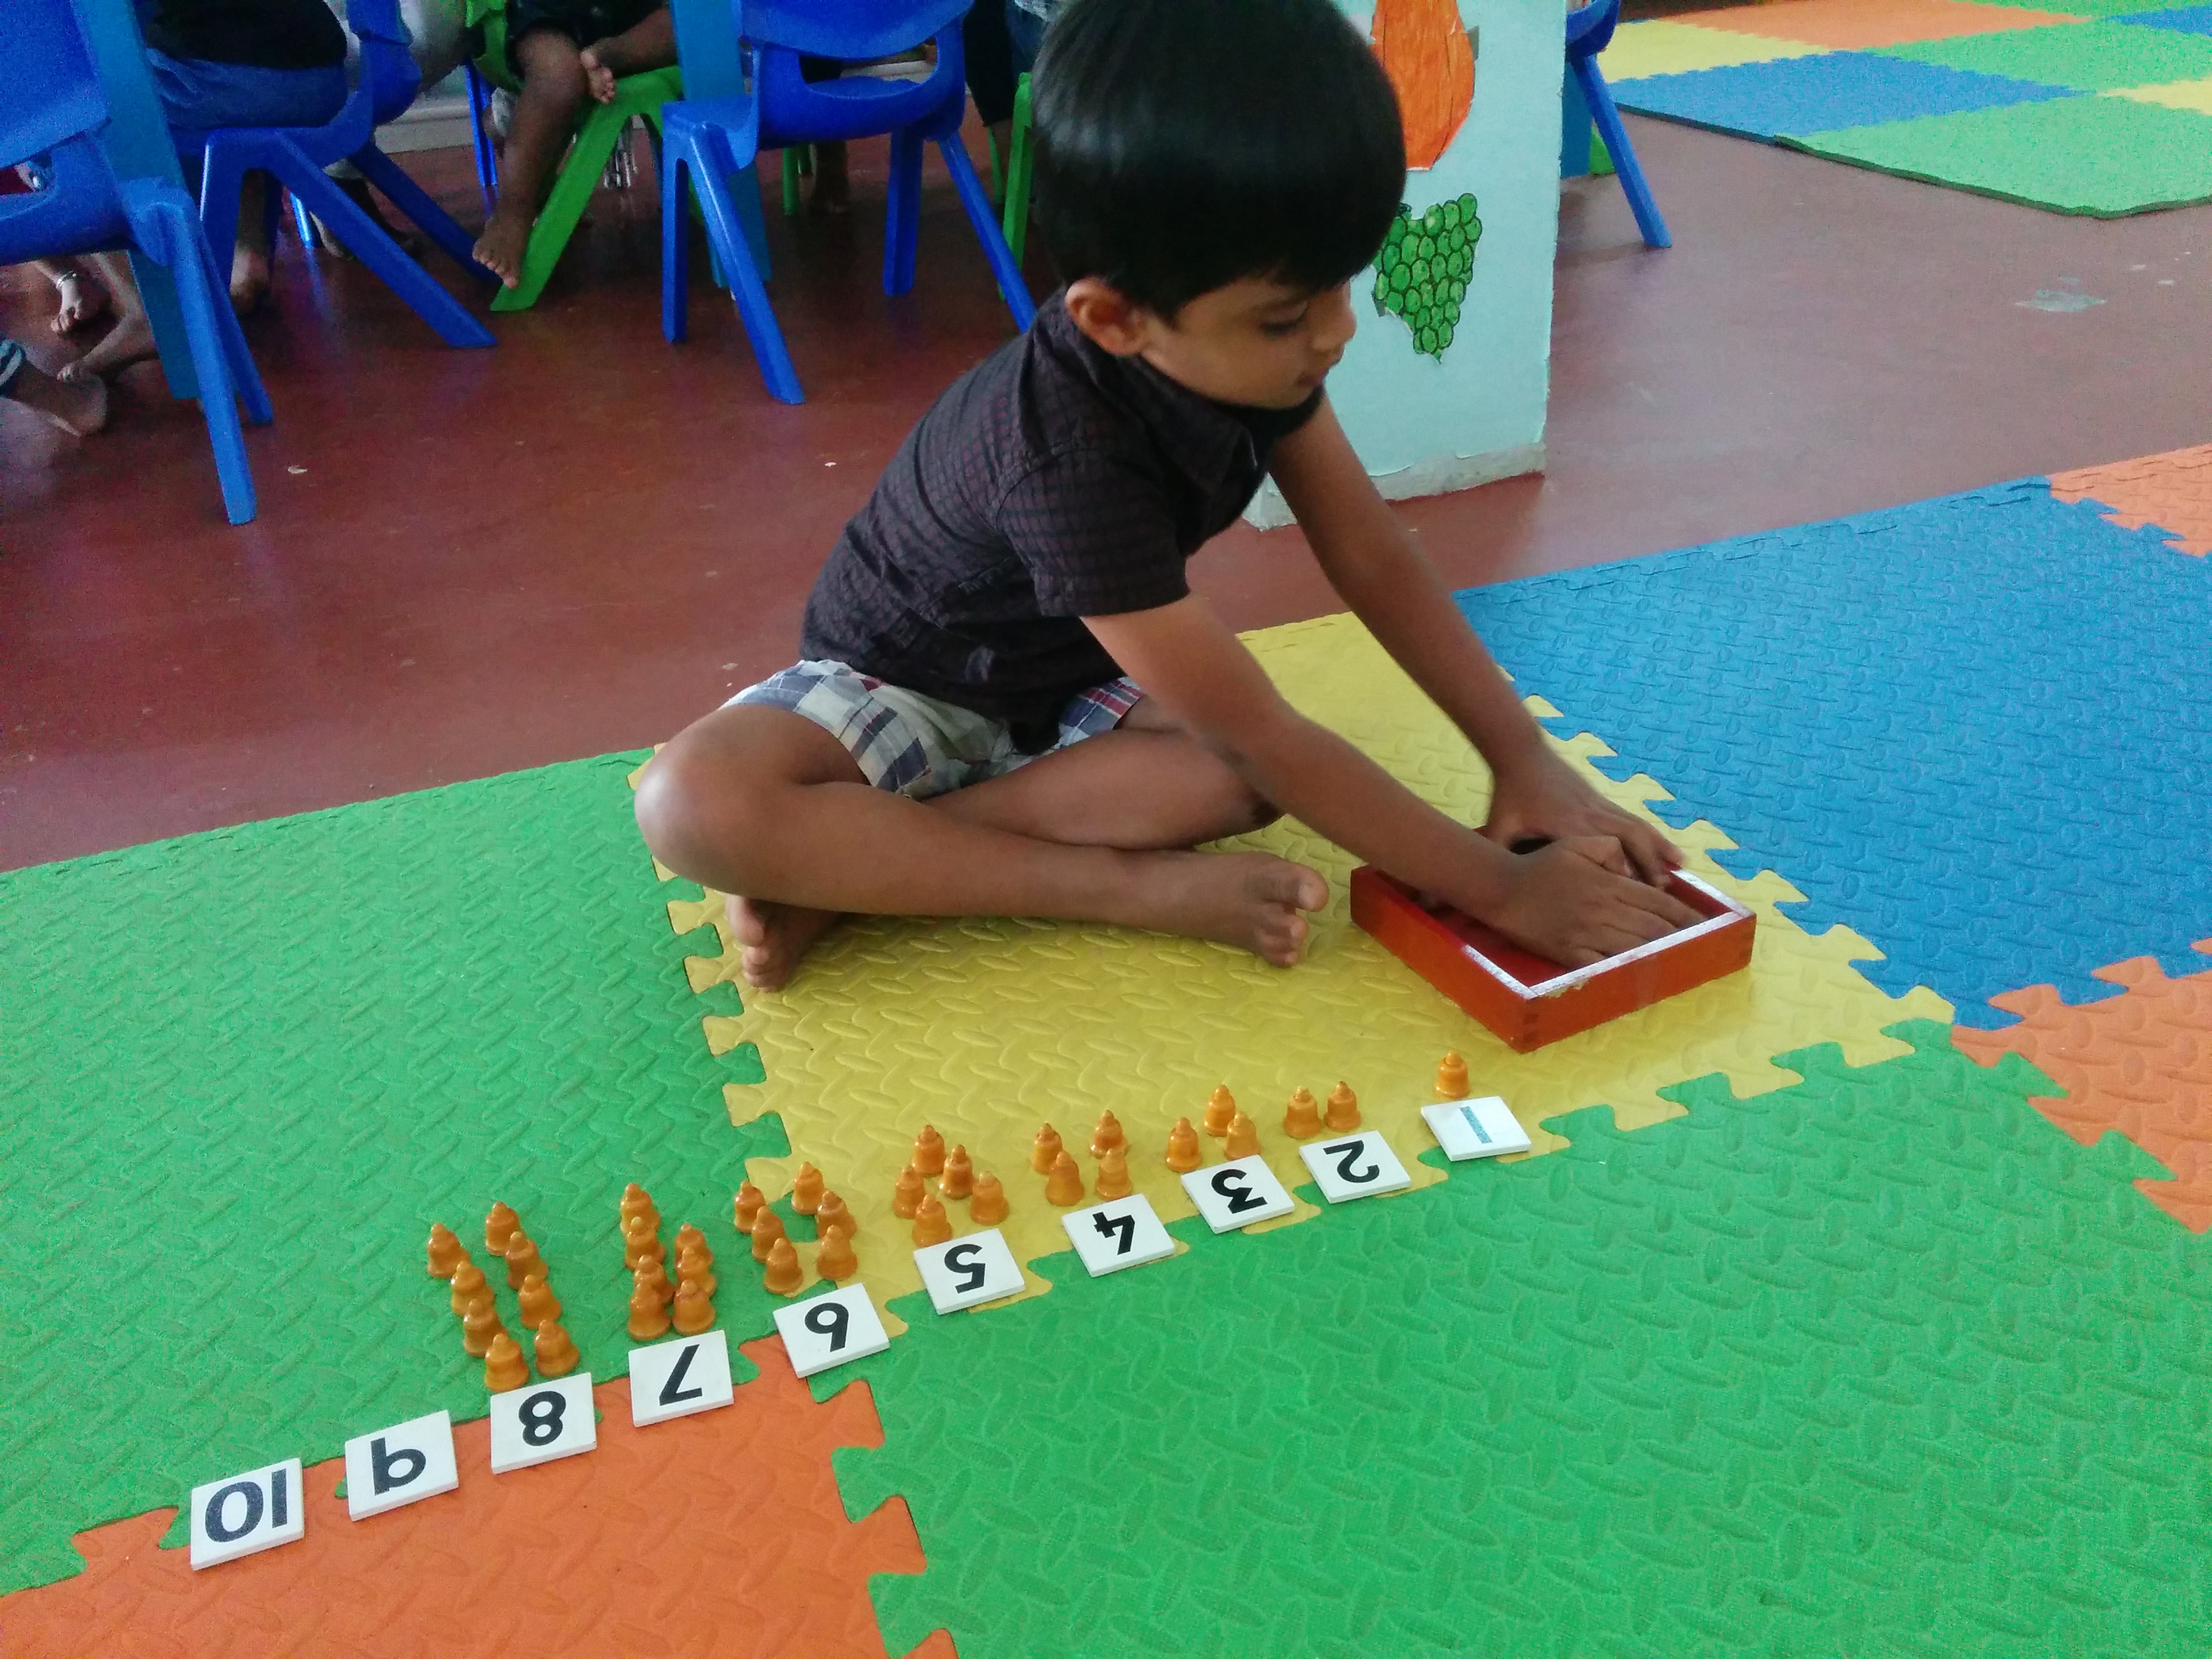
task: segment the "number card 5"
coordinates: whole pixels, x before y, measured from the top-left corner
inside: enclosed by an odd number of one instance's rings
[[[936,1311],[942,1315],[1013,1296],[1023,1289],[1023,1275],[1000,1231],[992,1228],[946,1243],[921,1248],[913,1254]]]
[[[1241,1229],[1255,1223],[1291,1213],[1295,1204],[1261,1155],[1252,1156],[1182,1175],[1182,1182],[1194,1206],[1216,1234]]]
[[[796,1376],[799,1378],[884,1351],[890,1346],[888,1336],[864,1285],[855,1284],[830,1293],[776,1309],[774,1317]]]
[[[296,1458],[193,1488],[190,1497],[190,1566],[198,1570],[300,1540],[304,1535],[305,1518],[301,1489],[302,1463]]]
[[[1299,1152],[1323,1194],[1332,1205],[1410,1187],[1410,1176],[1379,1132],[1369,1131],[1358,1134],[1299,1147]]]
[[[1146,1197],[1140,1194],[1064,1214],[1060,1219],[1090,1275],[1094,1277],[1173,1255],[1176,1246]]]
[[[490,1395],[490,1467],[493,1474],[501,1474],[596,1449],[596,1417],[589,1373],[576,1373],[562,1378]]]

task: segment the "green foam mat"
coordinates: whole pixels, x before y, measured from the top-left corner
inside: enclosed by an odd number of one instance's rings
[[[2130,15],[2191,8],[2204,3],[2204,0],[1976,0],[1977,3],[2011,7],[2094,20],[2124,17]]]
[[[1689,1116],[1626,1134],[1597,1109],[1563,1120],[1570,1150],[1521,1164],[1460,1165],[1441,1187],[1334,1209],[1310,1224],[1261,1237],[1218,1237],[1179,1223],[1187,1255],[1091,1283],[1067,1255],[1038,1264],[1056,1287],[1043,1299],[944,1321],[910,1298],[915,1331],[884,1354],[814,1382],[825,1397],[856,1372],[874,1385],[884,1447],[834,1454],[849,1512],[904,1495],[931,1562],[924,1575],[872,1585],[890,1652],[946,1624],[965,1659],[1139,1653],[1537,1656],[2204,1654],[2212,1631],[2212,1255],[2128,1189],[2149,1161],[2114,1135],[2083,1150],[2026,1103],[2040,1075],[2014,1057],[1987,1071],[1956,1053],[1941,1025],[1899,1025],[1914,1054],[1854,1071],[1830,1047],[1781,1057],[1805,1082],[1746,1101],[1711,1080],[1676,1091]]]
[[[2112,217],[2212,198],[2212,116],[2113,96],[2083,95],[1781,139],[1791,148],[1893,173],[2074,214]]]
[[[2212,75],[2212,38],[2173,29],[2133,27],[2122,23],[2094,23],[2078,27],[2051,27],[2011,30],[1883,48],[1882,55],[1954,69],[2092,92],[2196,80]]]
[[[483,1262],[482,1217],[495,1198],[514,1203],[545,1255],[586,1367],[602,1378],[627,1367],[620,1331],[629,1288],[613,1220],[622,1180],[645,1182],[670,1221],[726,1217],[746,1157],[787,1151],[776,1120],[733,1129],[719,1092],[744,1066],[710,1057],[697,1034],[702,1006],[672,963],[661,886],[635,830],[624,775],[642,756],[614,756],[0,875],[0,1112],[7,1145],[0,1204],[0,1415],[8,1451],[0,1498],[0,1590],[75,1572],[74,1530],[180,1500],[191,1484],[284,1456],[331,1457],[346,1437],[444,1406],[461,1419],[485,1412],[481,1363],[468,1359],[422,1258],[428,1218],[445,1218]],[[769,1298],[751,1273],[729,1273],[717,1306],[734,1340],[769,1329]],[[502,1270],[491,1275],[510,1329],[520,1329]],[[733,1013],[734,990],[709,996]]]

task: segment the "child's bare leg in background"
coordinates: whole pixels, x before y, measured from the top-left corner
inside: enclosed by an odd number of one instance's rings
[[[155,356],[156,343],[126,256],[117,252],[87,256],[116,308],[117,320],[108,333],[63,373],[72,380],[80,374],[107,377],[126,367]]]
[[[495,273],[508,289],[519,286],[523,256],[532,228],[571,140],[577,112],[589,94],[586,73],[576,45],[555,29],[533,28],[511,48],[524,80],[501,160],[498,204],[472,253],[477,261]]]
[[[678,60],[672,10],[663,6],[623,33],[594,43],[579,55],[588,80],[591,95],[603,104],[613,101],[617,80],[628,76],[670,66]]]

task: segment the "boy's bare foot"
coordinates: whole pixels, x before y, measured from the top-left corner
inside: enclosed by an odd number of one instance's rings
[[[54,334],[65,337],[109,312],[111,301],[106,290],[88,272],[71,270],[57,272],[52,278],[57,291],[58,310],[50,325]]]
[[[1269,854],[1174,852],[1134,855],[1147,861],[1158,889],[1143,924],[1176,934],[1208,939],[1246,950],[1279,968],[1297,963],[1310,930],[1304,912],[1319,910],[1329,899],[1326,881],[1313,870]]]
[[[7,391],[8,397],[41,415],[52,424],[79,438],[92,435],[105,428],[108,411],[108,393],[106,383],[94,375],[64,372],[60,376],[50,376],[27,362],[21,367]]]
[[[143,311],[126,310],[111,330],[81,358],[68,367],[76,373],[106,378],[134,363],[154,357],[158,350],[149,322]]]
[[[510,211],[504,194],[499,205],[471,252],[477,262],[495,273],[507,289],[519,287],[522,263],[532,224],[520,210]]]
[[[748,984],[763,990],[781,990],[817,939],[841,918],[836,912],[730,896],[725,906],[732,931],[743,947],[740,971]]]
[[[604,105],[611,103],[616,94],[617,71],[603,61],[600,46],[584,49],[580,54],[580,62],[585,72],[589,95]]]

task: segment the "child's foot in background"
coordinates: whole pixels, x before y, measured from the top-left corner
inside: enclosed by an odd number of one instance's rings
[[[495,273],[507,289],[517,288],[532,226],[520,211],[509,212],[503,199],[501,207],[495,210],[471,252],[477,262]]]
[[[228,285],[229,299],[235,314],[243,319],[257,313],[268,298],[270,284],[270,261],[267,251],[252,246],[241,240],[234,249]]]
[[[602,60],[599,46],[595,46],[580,52],[580,61],[585,73],[590,95],[603,105],[611,104],[615,97],[617,72]]]
[[[88,271],[64,268],[52,276],[57,291],[58,310],[51,323],[52,333],[65,337],[107,313],[111,301],[106,290]]]
[[[781,990],[815,942],[840,919],[838,913],[730,896],[726,908],[732,932],[742,948],[741,969],[746,984],[763,990]]]
[[[106,378],[135,363],[154,357],[158,350],[150,325],[143,311],[127,311],[107,333],[66,371],[73,380],[80,374]]]
[[[79,363],[66,367],[58,377],[50,376],[27,362],[23,364],[8,387],[6,396],[43,416],[52,424],[79,438],[92,435],[106,427],[108,411],[108,388],[97,375],[82,372]]]
[[[814,180],[809,200],[809,211],[818,216],[842,216],[850,211],[850,201],[847,144],[842,141],[819,143],[814,146]]]

